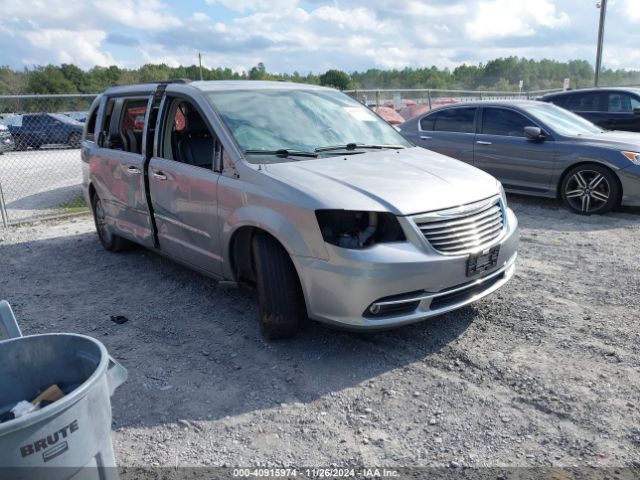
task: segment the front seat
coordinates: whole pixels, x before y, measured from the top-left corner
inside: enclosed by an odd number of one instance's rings
[[[201,167],[212,168],[213,160],[213,146],[214,142],[209,129],[198,112],[194,110],[187,113],[185,117],[185,130],[182,138],[178,144],[178,148],[179,160],[184,163]]]

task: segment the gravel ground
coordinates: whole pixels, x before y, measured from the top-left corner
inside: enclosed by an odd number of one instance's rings
[[[96,336],[129,370],[130,378],[113,396],[113,433],[119,465],[342,466],[349,464],[371,466],[637,466],[640,455],[639,292],[640,268],[638,262],[639,212],[626,210],[604,216],[578,217],[548,201],[511,197],[511,204],[520,219],[522,239],[517,273],[507,287],[471,307],[412,326],[376,334],[347,333],[312,324],[294,341],[267,343],[258,334],[256,301],[250,293],[223,286],[140,248],[120,255],[102,250],[88,216],[0,231],[0,297],[11,302],[25,334],[66,331]],[[119,326],[110,320],[111,315],[125,315],[130,321]]]

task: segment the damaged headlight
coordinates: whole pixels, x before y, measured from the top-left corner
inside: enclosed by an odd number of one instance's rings
[[[397,219],[393,214],[386,212],[351,211],[339,210],[317,210],[316,215],[323,237],[326,242],[343,248],[358,249],[366,248],[379,243],[397,242],[407,240]]]

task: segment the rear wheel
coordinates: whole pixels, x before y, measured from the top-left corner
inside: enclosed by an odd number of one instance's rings
[[[131,246],[131,242],[111,232],[110,228],[106,221],[106,217],[102,202],[98,195],[94,193],[91,199],[92,209],[96,228],[99,239],[104,248],[109,251],[114,252],[125,250]]]
[[[306,313],[301,287],[293,262],[285,249],[272,237],[266,234],[260,233],[254,236],[252,246],[260,313],[260,325],[263,335],[269,339],[287,338],[295,336],[299,329],[300,323]]]
[[[582,215],[601,214],[608,212],[618,204],[620,196],[620,186],[614,173],[606,167],[595,164],[585,164],[573,168],[565,175],[561,187],[561,195],[565,205],[571,210]]]

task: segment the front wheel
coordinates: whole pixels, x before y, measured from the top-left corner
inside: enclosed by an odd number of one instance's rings
[[[297,273],[290,257],[287,252],[273,237],[263,233],[254,235],[252,247],[259,303],[260,325],[263,335],[270,340],[293,337],[298,332],[300,323],[305,313],[304,301]]]
[[[618,204],[620,196],[620,186],[614,173],[606,167],[595,164],[587,164],[578,166],[570,170],[565,176],[560,189],[562,200],[569,209],[576,213],[586,215],[607,213]]]
[[[131,243],[127,240],[113,233],[108,226],[104,209],[102,202],[97,193],[94,193],[91,199],[91,202],[97,234],[101,243],[105,249],[112,252],[116,252],[124,250],[130,247]]]

